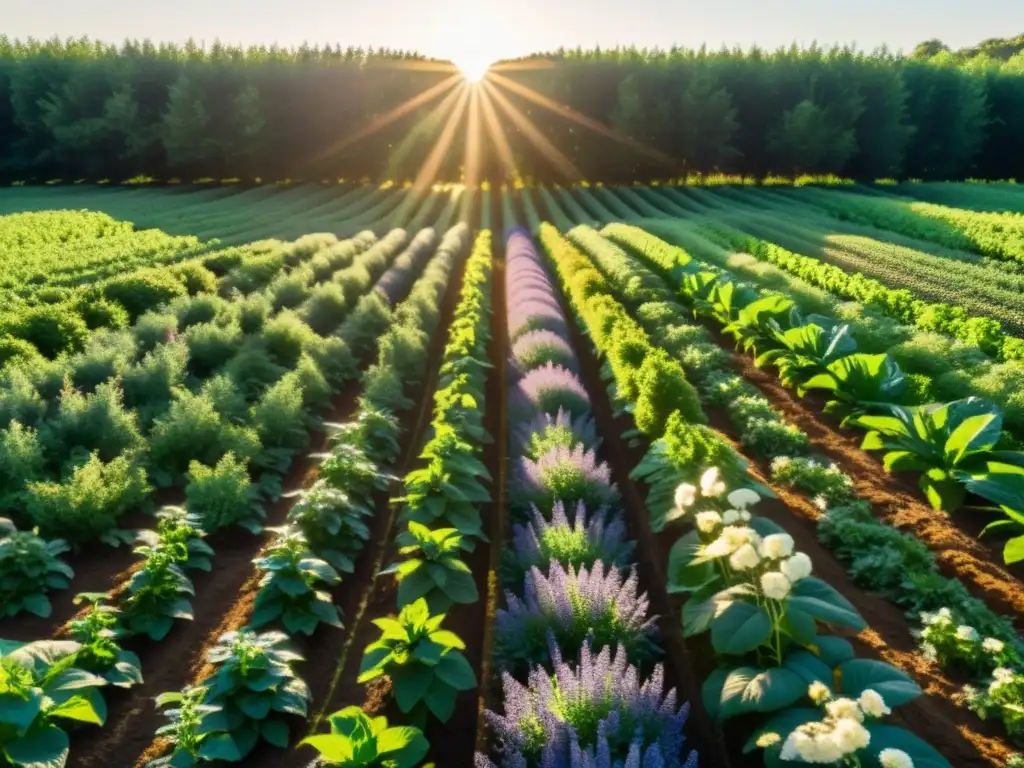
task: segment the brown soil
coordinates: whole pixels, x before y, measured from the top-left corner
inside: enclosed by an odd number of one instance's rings
[[[999,564],[1001,556],[961,529],[969,519],[971,531],[980,530],[977,517],[970,519],[968,512],[953,517],[933,509],[924,501],[913,480],[909,480],[904,476],[887,474],[877,458],[860,449],[861,434],[829,424],[821,414],[821,404],[811,399],[797,400],[792,392],[784,388],[771,372],[756,368],[749,358],[733,353],[733,362],[739,373],[758,388],[787,421],[797,426],[809,436],[814,451],[827,457],[853,478],[857,495],[870,503],[878,518],[902,530],[911,532],[935,553],[941,571],[948,577],[960,579],[972,594],[985,601],[992,610],[1011,618],[1019,630],[1024,630],[1024,583]],[[719,343],[727,347],[729,343],[718,336]]]
[[[663,660],[666,688],[675,688],[680,702],[689,701],[691,708],[686,732],[688,747],[698,751],[702,765],[726,768],[733,764],[722,729],[712,721],[701,703],[700,684],[714,666],[710,648],[684,640],[681,629],[681,602],[670,598],[666,589],[668,552],[678,535],[653,534],[645,504],[646,488],[630,479],[629,473],[642,459],[647,446],[629,448],[620,435],[634,427],[631,417],[625,416],[616,419],[589,339],[583,337],[562,297],[570,327],[571,340],[579,358],[581,378],[590,398],[598,433],[602,438],[601,453],[612,469],[613,477],[620,491],[630,533],[637,541],[637,564],[641,585],[647,592],[652,612],[658,616],[659,642],[665,653]]]

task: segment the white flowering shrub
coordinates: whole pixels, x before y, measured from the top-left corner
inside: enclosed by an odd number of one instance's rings
[[[987,677],[994,669],[1002,667],[1015,667],[1024,670],[1024,661],[1017,647],[1001,639],[983,636],[971,626],[959,622],[953,612],[947,607],[933,613],[927,612],[921,613],[922,629],[920,635],[920,647],[923,654],[945,668],[952,666],[981,677]]]

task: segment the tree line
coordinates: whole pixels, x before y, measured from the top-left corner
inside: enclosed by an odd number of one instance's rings
[[[730,50],[561,50],[502,65],[492,85],[544,136],[547,152],[496,103],[495,112],[514,154],[516,169],[505,168],[489,133],[482,128],[482,178],[567,182],[565,164],[551,162],[551,147],[590,181],[624,182],[717,172],[761,177],[771,174],[832,174],[866,180],[884,177],[940,179],[1024,177],[1024,53],[994,57],[982,45],[973,56],[941,49],[902,56],[883,49],[868,53],[845,47]],[[173,45],[131,41],[115,46],[85,39],[18,42],[0,37],[0,181],[154,178],[324,179],[328,178],[413,179],[436,143],[444,118],[427,102],[353,143],[347,140],[393,110],[452,76],[444,66],[409,52],[323,46],[294,48]],[[507,87],[508,79],[610,128],[621,140],[589,129]],[[463,180],[467,118],[441,162],[437,180]]]

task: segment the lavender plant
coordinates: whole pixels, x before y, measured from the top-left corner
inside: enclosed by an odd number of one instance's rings
[[[580,445],[570,450],[563,446],[554,447],[536,461],[526,458],[520,459],[518,471],[517,492],[512,495],[513,507],[526,512],[531,504],[543,509],[551,509],[556,499],[567,503],[582,501],[589,507],[595,508],[615,503],[619,497],[617,486],[611,481],[611,471],[609,465],[598,461],[595,452],[586,450]]]
[[[550,662],[549,633],[561,648],[579,648],[588,637],[597,648],[615,645],[623,645],[633,661],[640,662],[654,655],[655,617],[648,617],[649,603],[646,594],[639,593],[637,572],[633,569],[625,576],[616,568],[598,561],[590,568],[565,568],[557,562],[551,562],[547,576],[534,566],[527,575],[522,598],[506,590],[507,608],[498,610],[496,620],[496,657],[503,668],[513,670]]]
[[[585,415],[574,418],[560,408],[556,414],[544,413],[538,415],[518,428],[513,438],[513,453],[524,455],[536,461],[554,447],[562,446],[572,450],[581,444],[587,450],[594,451],[600,446],[600,439],[592,416]]]
[[[573,372],[578,372],[578,362],[571,346],[561,335],[549,330],[535,330],[521,336],[513,346],[511,355],[520,371],[527,372],[548,365],[558,366]]]
[[[556,644],[552,644],[553,675],[541,666],[532,668],[525,686],[506,673],[503,677],[505,715],[489,711],[484,714],[497,742],[495,762],[478,753],[476,768],[684,768],[697,768],[697,753],[693,752],[684,758],[683,728],[689,713],[689,704],[677,706],[674,689],[663,695],[663,670],[658,664],[649,678],[643,680],[637,668],[628,664],[626,648],[618,647],[614,654],[608,646],[595,654],[587,643],[579,650],[579,665],[565,663]]]
[[[564,503],[557,501],[553,508],[549,522],[536,506],[531,508],[530,521],[525,525],[513,525],[512,548],[507,554],[505,567],[506,583],[519,584],[527,571],[534,567],[542,567],[552,560],[566,567],[592,567],[597,560],[624,569],[633,555],[636,542],[627,540],[627,529],[621,512],[612,513],[604,506],[589,514],[583,502],[577,502],[569,518]]]
[[[590,412],[590,402],[586,391],[576,375],[566,368],[549,363],[526,374],[518,383],[513,400],[513,413],[518,417],[528,417],[538,413],[547,413],[556,414],[560,409],[573,416],[582,416]]]

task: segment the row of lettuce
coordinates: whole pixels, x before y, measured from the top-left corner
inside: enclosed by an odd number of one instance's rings
[[[687,525],[690,529],[672,548],[669,589],[689,594],[683,613],[683,633],[689,636],[707,635],[719,667],[703,682],[702,697],[706,710],[721,722],[746,715],[744,723],[758,722],[744,748],[748,752],[762,750],[766,765],[796,762],[898,766],[949,765],[928,743],[885,720],[891,711],[921,695],[921,690],[903,671],[877,660],[856,658],[850,641],[824,632],[830,627],[857,632],[866,625],[854,607],[831,586],[812,576],[813,563],[781,528],[752,510],[768,491],[750,481],[745,462],[706,423],[698,392],[688,381],[683,365],[635,317],[659,318],[673,296],[654,275],[632,270],[619,248],[583,235],[603,270],[546,223],[539,234],[579,319],[603,359],[613,403],[633,417],[639,435],[653,442],[633,476],[650,487],[647,501],[653,523],[658,527]]]
[[[660,650],[647,596],[640,588],[634,542],[628,539],[626,522],[609,466],[596,457],[599,441],[587,392],[579,377],[579,364],[557,293],[542,260],[524,231],[512,230],[506,241],[506,291],[512,366],[509,403],[511,476],[508,496],[513,528],[501,569],[506,605],[496,613],[494,655],[503,680],[502,710],[485,714],[492,735],[493,759],[478,753],[478,767],[600,765],[697,766],[697,753],[686,748],[683,731],[690,705],[678,703],[674,689],[664,692],[664,668],[652,664]]]
[[[372,342],[349,356],[354,377],[358,362],[376,348],[377,360],[362,376],[362,395],[354,422],[338,426],[335,446],[324,459],[320,478],[289,511],[286,525],[273,530],[274,538],[253,562],[260,578],[250,625],[222,636],[208,654],[212,676],[183,691],[160,696],[171,722],[157,733],[169,741],[170,750],[154,764],[187,765],[217,760],[243,760],[261,738],[283,748],[290,739],[282,713],[304,714],[310,691],[291,666],[301,658],[289,647],[288,635],[312,634],[321,622],[341,627],[341,618],[328,590],[354,569],[356,557],[370,534],[365,519],[374,513],[372,495],[400,451],[396,412],[410,405],[403,392],[427,369],[428,343],[439,321],[441,299],[466,250],[467,228],[452,228],[435,251],[433,235],[418,239],[383,272],[372,293],[385,316],[369,333]],[[194,509],[190,495],[185,508],[161,509],[156,530],[140,532],[136,553],[142,560],[126,585],[115,593],[117,606],[106,604],[107,594],[82,594],[78,599],[92,605],[67,627],[74,640],[5,644],[4,667],[18,673],[18,686],[11,692],[36,706],[13,714],[2,746],[10,763],[29,765],[45,759],[66,760],[69,742],[59,722],[71,719],[102,725],[106,710],[99,688],[105,684],[127,687],[141,681],[139,658],[120,645],[138,634],[161,640],[177,619],[191,618],[192,585],[186,571],[195,568],[210,569],[213,551],[203,540],[205,524],[216,521]],[[223,520],[224,525],[253,523],[249,514]],[[216,498],[232,502],[233,488],[222,485]],[[15,532],[1,542],[22,541],[33,534]],[[63,689],[63,670],[81,682]],[[391,239],[398,250],[405,235]],[[342,382],[326,389],[327,398]],[[373,237],[360,236],[365,247]],[[247,485],[247,474],[235,484]]]

